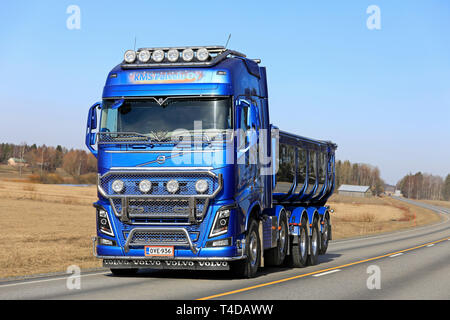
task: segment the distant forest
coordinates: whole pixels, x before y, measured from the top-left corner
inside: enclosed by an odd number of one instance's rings
[[[96,158],[91,154],[83,150],[72,149],[68,149],[59,145],[55,147],[43,145],[37,146],[36,144],[28,145],[24,143],[19,145],[7,143],[0,143],[0,163],[6,163],[11,158],[15,158],[27,162],[26,171],[31,172],[30,180],[37,182],[50,183],[95,183],[97,168]]]
[[[381,179],[380,174],[380,170],[376,167],[366,164],[351,163],[349,160],[344,161],[338,160],[336,163],[336,190],[341,185],[346,184],[353,185],[370,186],[372,191],[373,195],[380,195],[384,192],[384,188],[385,182]]]
[[[397,189],[400,189],[403,195],[406,197],[414,199],[441,200],[450,201],[450,174],[448,174],[444,180],[442,177],[423,173],[419,172],[415,174],[409,174],[404,177],[399,181],[397,185]]]

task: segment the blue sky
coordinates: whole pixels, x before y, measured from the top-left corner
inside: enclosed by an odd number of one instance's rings
[[[332,1],[193,1],[132,1],[89,1],[3,1],[0,5],[0,66],[2,76],[0,82],[0,142],[22,142],[83,148],[87,107],[100,99],[107,72],[122,60],[123,52],[133,47],[136,36],[138,47],[225,44],[228,34],[232,34],[229,47],[245,53],[252,58],[260,58],[268,71],[271,121],[284,130],[310,137],[335,141],[338,145],[338,159],[367,163],[378,166],[386,182],[395,183],[406,173],[420,171],[444,176],[450,172],[450,2],[442,0],[418,1]],[[69,30],[66,26],[67,6],[78,5],[81,11],[81,30]],[[368,5],[378,5],[381,13],[381,30],[369,30],[366,25]]]

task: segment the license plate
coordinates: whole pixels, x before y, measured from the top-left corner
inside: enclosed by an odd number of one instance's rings
[[[152,257],[158,256],[158,257],[162,256],[167,257],[167,256],[172,257],[174,256],[174,247],[172,246],[146,246],[145,249],[145,256],[154,256]]]

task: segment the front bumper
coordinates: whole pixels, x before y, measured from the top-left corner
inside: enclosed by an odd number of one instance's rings
[[[162,269],[204,270],[230,270],[230,262],[245,259],[244,250],[245,243],[242,243],[241,249],[235,246],[211,248],[199,248],[195,253],[189,249],[175,249],[175,257],[150,257],[144,256],[144,249],[131,249],[128,255],[123,255],[122,247],[114,247],[97,245],[98,241],[98,237],[93,237],[93,254],[96,258],[103,259],[103,266],[107,268],[139,268]]]

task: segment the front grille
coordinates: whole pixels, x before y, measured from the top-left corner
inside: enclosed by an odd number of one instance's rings
[[[187,229],[183,228],[136,228],[131,231],[126,237],[126,241],[124,247],[125,251],[128,251],[130,247],[140,247],[150,245],[164,245],[168,246],[189,247],[194,253],[196,250],[192,243],[191,237]],[[192,236],[198,237],[198,234],[193,234]]]
[[[111,199],[111,203],[119,216],[123,215],[123,208],[126,207],[128,217],[137,223],[172,223],[176,222],[181,223],[186,223],[193,219],[197,220],[201,220],[204,216],[208,207],[208,199],[184,198],[178,199],[144,199],[140,198],[136,199],[130,198],[124,198],[122,199]]]
[[[143,232],[137,232],[133,234],[130,241],[130,245],[164,245],[162,244],[169,245],[185,245],[189,244],[189,243],[184,233],[178,232],[157,232],[147,231]]]

